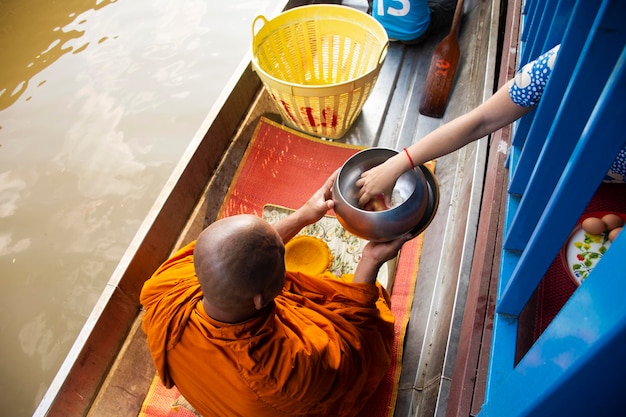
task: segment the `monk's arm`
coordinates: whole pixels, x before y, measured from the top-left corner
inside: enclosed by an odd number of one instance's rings
[[[357,265],[352,282],[359,283],[364,283],[375,284],[378,272],[382,265],[389,260],[395,257],[403,244],[412,238],[410,234],[406,234],[399,238],[388,242],[369,242],[365,247],[358,265]]]
[[[338,173],[336,170],[325,182],[321,188],[317,190],[309,200],[305,204],[290,215],[276,223],[275,228],[285,243],[291,239],[303,228],[310,224],[314,223],[322,218],[326,214],[328,210],[334,208],[334,203],[332,199],[332,187]]]

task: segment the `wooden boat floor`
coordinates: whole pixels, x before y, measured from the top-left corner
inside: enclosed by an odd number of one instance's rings
[[[440,190],[440,201],[437,214],[426,231],[419,270],[416,292],[406,336],[401,377],[395,416],[443,416],[448,401],[474,254],[484,186],[503,174],[498,168],[486,178],[489,150],[489,138],[484,138],[458,151],[438,159],[436,169]],[[500,27],[500,2],[496,0],[473,2],[467,1],[460,34],[461,56],[453,89],[445,115],[441,120],[420,115],[417,110],[433,49],[445,34],[441,34],[420,45],[410,46],[392,42],[375,88],[358,119],[346,136],[338,141],[358,145],[379,146],[401,149],[416,141],[443,123],[470,110],[492,94],[496,85],[500,53],[497,46]],[[155,372],[140,323],[142,316],[140,312],[90,411],[89,416],[136,416]],[[262,89],[254,101],[205,188],[204,196],[198,203],[176,246],[192,241],[204,227],[213,221],[256,125],[262,115],[281,122],[273,103]],[[500,207],[499,190],[486,204]]]

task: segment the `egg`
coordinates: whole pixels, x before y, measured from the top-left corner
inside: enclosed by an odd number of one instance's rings
[[[610,232],[608,236],[609,240],[612,242],[615,240],[620,233],[622,231],[623,227],[617,227],[610,231]]]
[[[594,217],[588,217],[583,221],[581,225],[584,231],[592,235],[599,235],[603,233],[607,230],[607,225],[600,218]]]
[[[624,226],[624,220],[619,216],[615,214],[611,213],[604,215],[601,219],[606,225],[608,230],[610,231],[616,228]]]

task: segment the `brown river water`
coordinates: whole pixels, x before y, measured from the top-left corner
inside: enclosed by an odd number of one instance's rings
[[[192,137],[250,47],[252,19],[258,14],[270,15],[278,3],[274,0],[219,1],[215,0],[0,0],[0,341],[0,415],[30,416],[48,387],[125,250]]]

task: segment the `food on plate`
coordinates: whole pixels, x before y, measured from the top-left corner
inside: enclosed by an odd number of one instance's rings
[[[624,219],[622,219],[619,215],[612,213],[608,213],[601,218],[602,221],[606,224],[607,230],[611,231],[619,227],[623,227],[624,225]]]
[[[613,242],[617,237],[620,233],[622,231],[623,227],[617,227],[610,231],[608,237],[611,242]]]
[[[582,221],[581,226],[586,233],[593,235],[600,235],[607,231],[607,225],[602,219],[595,217],[589,217]]]

